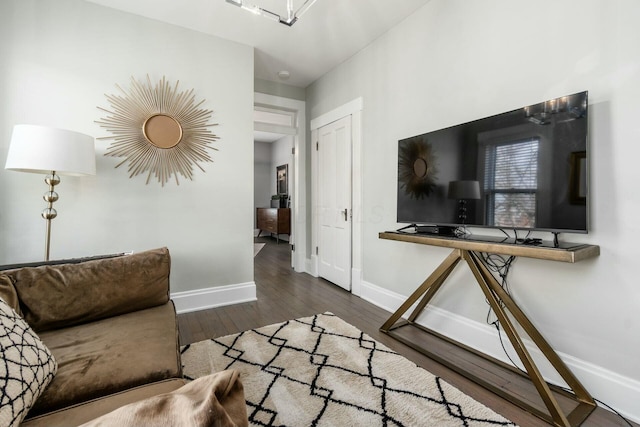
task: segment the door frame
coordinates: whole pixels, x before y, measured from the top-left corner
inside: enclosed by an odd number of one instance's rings
[[[292,196],[291,234],[293,238],[290,242],[295,248],[291,255],[293,269],[297,272],[305,272],[306,264],[307,228],[306,189],[306,134],[306,102],[289,98],[254,92],[254,104],[259,104],[278,109],[295,110],[297,134],[293,136],[293,165],[289,169],[289,179],[293,187]]]
[[[357,296],[361,296],[362,278],[362,264],[363,260],[362,247],[362,178],[363,174],[362,165],[362,121],[363,99],[359,97],[326,113],[314,118],[310,121],[311,139],[310,149],[311,153],[311,202],[312,206],[311,215],[311,254],[307,271],[311,275],[318,278],[318,258],[316,254],[316,250],[318,243],[319,226],[318,195],[318,159],[316,147],[318,140],[318,129],[344,117],[351,116],[352,159],[352,241],[351,292]]]

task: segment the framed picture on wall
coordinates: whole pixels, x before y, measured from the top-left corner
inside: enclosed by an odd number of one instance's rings
[[[287,164],[276,167],[276,187],[278,195],[288,195],[288,164]]]

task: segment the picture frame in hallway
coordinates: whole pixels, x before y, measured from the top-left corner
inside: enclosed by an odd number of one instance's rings
[[[276,187],[278,195],[288,195],[288,164],[283,164],[285,165],[277,166],[276,171]]]

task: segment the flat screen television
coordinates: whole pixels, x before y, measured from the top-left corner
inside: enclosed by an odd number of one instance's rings
[[[584,91],[516,109],[512,111],[403,139],[398,142],[397,219],[399,223],[455,228],[463,226],[496,228],[506,230],[536,230],[584,233],[588,232],[588,161],[588,93]]]

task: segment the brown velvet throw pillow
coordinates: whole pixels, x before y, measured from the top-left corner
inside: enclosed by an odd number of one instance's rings
[[[233,370],[225,370],[195,380],[173,392],[162,394],[137,402],[129,404],[89,422],[80,427],[117,426],[122,427],[131,426],[155,426],[192,427],[201,426],[230,427],[241,427],[248,426],[248,422],[243,387],[237,371]]]
[[[6,273],[11,276],[20,301],[20,307],[26,321],[38,332],[81,324],[117,315],[165,304],[169,299],[170,256],[167,247],[119,257],[95,260],[74,264],[66,264],[19,268]]]

